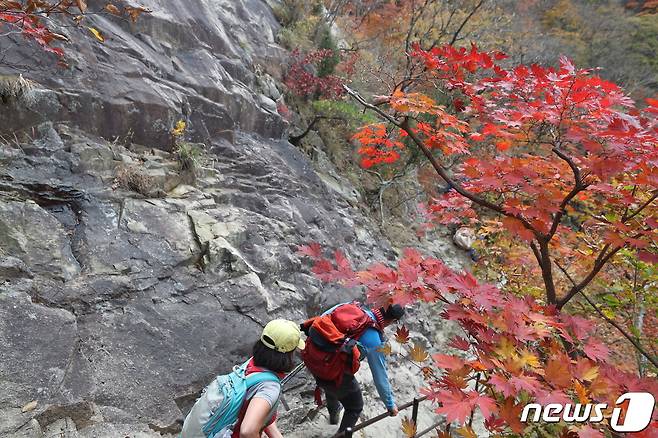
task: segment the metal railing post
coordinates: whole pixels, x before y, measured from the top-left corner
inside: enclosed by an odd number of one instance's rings
[[[420,400],[419,398],[414,398],[413,400],[412,413],[412,417],[411,419],[414,425],[416,432],[417,430],[417,425],[418,427],[417,420],[418,412]],[[417,437],[415,433],[412,437],[413,438]]]
[[[352,437],[353,432],[360,430],[373,424],[390,416],[390,412],[387,411],[383,413],[364,421],[333,436],[335,438]],[[418,407],[419,403],[427,399],[429,396],[422,396],[411,401],[398,406],[398,410],[401,411],[413,405],[413,412],[412,416],[414,423],[418,414]],[[418,434],[415,436],[419,437],[422,435]]]

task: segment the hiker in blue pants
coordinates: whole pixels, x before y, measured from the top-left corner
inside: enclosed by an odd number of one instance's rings
[[[302,328],[308,335],[306,343],[307,347],[302,353],[306,366],[315,377],[318,387],[323,389],[326,395],[330,424],[338,424],[342,405],[344,412],[338,431],[341,432],[356,424],[363,408],[363,399],[360,386],[354,375],[359,365],[351,363],[355,353],[360,358],[366,357],[380,398],[391,416],[397,415],[398,411],[388,378],[386,367],[386,357],[380,350],[384,343],[384,328],[400,319],[404,314],[404,308],[398,305],[392,305],[372,310],[359,303],[342,303],[328,310],[320,317],[313,318],[302,324]],[[347,355],[340,353],[346,350],[343,343],[338,351],[331,353],[327,347],[327,333],[321,333],[327,326],[327,317],[332,318],[329,326],[342,332],[346,339],[355,338],[358,351]],[[339,376],[335,377],[336,369],[344,370]],[[337,361],[332,361],[332,355],[340,357]],[[313,322],[323,318],[324,322]],[[334,334],[334,338],[338,338],[339,334]]]

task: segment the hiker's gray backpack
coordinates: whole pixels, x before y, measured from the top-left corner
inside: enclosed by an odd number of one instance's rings
[[[230,438],[232,426],[236,423],[248,388],[261,382],[268,381],[279,381],[278,377],[273,372],[265,371],[252,373],[245,377],[248,361],[236,368],[230,374],[218,376],[206,387],[186,418],[182,429],[181,438]]]

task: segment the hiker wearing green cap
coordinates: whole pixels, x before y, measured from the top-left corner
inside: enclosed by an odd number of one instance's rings
[[[304,348],[299,327],[296,323],[282,318],[268,322],[259,339],[253,346],[253,356],[241,365],[234,367],[233,373],[218,376],[205,389],[186,418],[180,438],[260,438],[263,432],[270,438],[283,438],[276,424],[276,413],[281,391],[280,379],[293,369],[294,350]]]

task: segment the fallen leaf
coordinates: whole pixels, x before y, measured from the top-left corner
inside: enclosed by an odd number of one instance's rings
[[[149,13],[152,11],[149,9],[141,6],[137,7],[126,6],[124,9],[128,14],[133,22],[136,22],[139,17],[142,13]]]
[[[406,417],[402,419],[402,430],[405,436],[410,438],[414,436],[416,433],[416,424],[410,419]]]
[[[109,3],[105,6],[105,10],[115,15],[121,15],[121,11],[114,5],[110,3]]]
[[[411,359],[412,360],[416,362],[424,362],[429,356],[426,350],[421,346],[417,344],[414,344],[412,348],[409,351],[409,355]]]
[[[401,325],[403,326],[398,327],[395,334],[395,338],[398,343],[402,344],[406,344],[409,340],[409,330],[405,327],[407,326]]]
[[[456,429],[456,430],[462,437],[467,438],[478,438],[477,435],[472,428],[468,426],[466,426]]]
[[[392,354],[392,348],[390,344],[388,343],[384,344],[383,344],[376,350],[379,352],[387,356]]]
[[[94,36],[97,39],[101,42],[104,42],[105,40],[104,36],[102,35],[100,31],[95,28],[91,27],[88,27],[88,29]]]
[[[68,37],[62,34],[51,32],[50,36],[54,39],[61,41],[65,41],[68,42],[70,41]]]

